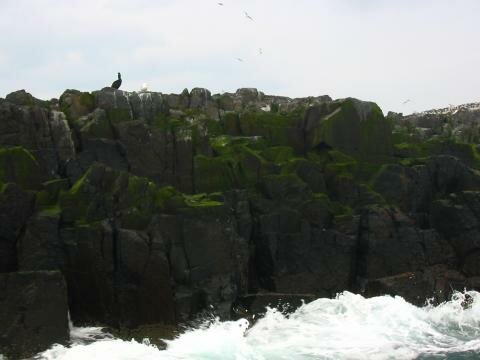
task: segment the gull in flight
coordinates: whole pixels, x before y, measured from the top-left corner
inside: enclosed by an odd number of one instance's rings
[[[216,3],[220,6],[221,6],[225,5],[221,2]]]
[[[240,58],[236,58],[237,61],[241,62],[245,61],[244,60]]]
[[[258,49],[259,55],[262,55],[263,53],[263,49],[261,48]]]
[[[246,18],[251,19],[249,20],[253,21],[253,18],[245,11],[244,13]]]
[[[402,105],[404,105],[412,101],[409,99],[405,100],[403,103],[402,101]]]

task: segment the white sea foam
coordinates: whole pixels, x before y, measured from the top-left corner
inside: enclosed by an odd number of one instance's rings
[[[99,339],[98,328],[72,330],[73,343],[70,347],[56,346],[40,355],[38,359],[51,360],[109,359],[130,360],[136,359],[151,360],[186,360],[190,359],[201,360],[219,359],[223,360],[338,359],[358,360],[411,359],[480,358],[480,293],[470,292],[463,294],[457,293],[452,300],[436,307],[430,306],[419,308],[405,302],[402,298],[385,296],[368,299],[345,291],[335,299],[319,299],[303,306],[288,317],[274,309],[269,309],[266,315],[251,327],[246,320],[215,322],[187,331],[174,340],[167,341],[167,350],[161,351],[147,342],[141,343],[108,338]],[[96,342],[86,343],[80,338],[92,340],[92,336],[86,336],[91,332],[95,333]],[[465,295],[470,297],[470,304],[465,308]]]

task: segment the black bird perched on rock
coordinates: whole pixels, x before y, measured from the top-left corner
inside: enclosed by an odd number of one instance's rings
[[[122,74],[118,73],[118,80],[114,81],[111,86],[111,87],[115,89],[119,89],[122,83],[121,75]]]

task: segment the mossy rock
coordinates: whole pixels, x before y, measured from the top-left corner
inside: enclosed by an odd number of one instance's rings
[[[223,131],[226,135],[235,136],[239,136],[241,135],[241,131],[239,117],[238,113],[232,112],[226,112],[221,119],[221,122],[223,127]]]
[[[90,113],[94,110],[95,106],[95,99],[94,95],[88,92],[81,92],[77,90],[66,90],[61,96],[59,100],[60,107],[61,111],[65,114],[68,120],[72,121],[77,119]]]
[[[299,108],[291,112],[281,112],[277,113],[260,111],[252,111],[241,114],[239,118],[239,125],[242,134],[246,136],[260,136],[264,137],[270,146],[291,146],[295,148],[300,147],[301,137],[302,132],[301,127],[305,111],[303,108]]]
[[[311,149],[323,144],[346,153],[357,158],[363,158],[371,156],[386,155],[391,155],[392,151],[392,123],[385,118],[381,110],[376,104],[372,103],[362,102],[358,100],[349,98],[350,99],[339,100],[331,104],[325,105],[318,111],[318,115],[309,120],[306,139],[308,148]]]
[[[7,183],[11,182],[15,183],[25,190],[40,190],[42,186],[42,182],[48,178],[47,175],[31,152],[22,147],[13,147],[9,148],[0,148],[0,182]]]
[[[221,197],[221,193],[214,193],[210,194],[200,194],[188,195],[184,195],[185,202],[187,206],[194,207],[199,207],[204,208],[209,207],[222,206],[224,205],[223,201],[219,201]]]
[[[227,157],[209,157],[201,155],[194,156],[194,179],[196,191],[202,193],[210,193],[212,192],[229,190],[239,186],[238,179],[239,168],[238,167],[238,163],[232,159]]]
[[[422,150],[420,145],[406,142],[402,142],[394,145],[394,155],[395,157],[404,158],[410,158],[419,157],[423,155],[425,153]]]
[[[411,190],[412,183],[411,174],[412,170],[406,167],[396,164],[384,164],[372,180],[371,185],[372,189],[383,196],[389,204],[397,205],[404,208],[409,204],[405,204],[406,196]]]
[[[109,120],[112,125],[118,124],[124,122],[133,120],[131,112],[129,109],[117,108],[111,108],[105,110],[107,119]]]
[[[285,146],[275,146],[273,147],[269,147],[261,152],[261,156],[268,161],[279,164],[284,163],[288,161],[293,159],[295,155],[293,147]]]
[[[64,223],[81,223],[85,224],[97,222],[114,216],[119,218],[123,227],[140,230],[146,228],[153,215],[177,207],[185,206],[185,202],[179,192],[172,187],[165,187],[161,188],[147,178],[138,177],[125,172],[119,172],[100,164],[95,164],[67,191],[61,193],[59,202],[62,210]]]
[[[257,151],[261,150],[265,148],[265,143],[262,138],[256,137],[248,137],[238,136],[220,135],[222,136],[213,137],[209,139],[209,143],[215,154],[218,155],[235,156],[242,152],[248,151],[250,150]]]
[[[305,201],[310,197],[311,193],[306,183],[301,180],[296,174],[282,174],[278,175],[269,175],[262,177],[261,181],[259,185],[262,192],[267,198],[280,202],[288,202],[299,203]]]
[[[87,116],[82,117],[72,122],[73,126],[82,134],[82,138],[101,138],[114,139],[115,137],[114,131],[111,123],[107,116],[106,110],[101,109],[97,109]]]
[[[319,163],[322,167],[324,172],[330,175],[337,175],[348,176],[353,178],[354,174],[357,170],[358,166],[358,162],[355,158],[344,153],[338,150],[333,149],[331,150],[325,149],[316,153],[310,152],[307,157],[312,161]]]
[[[284,174],[294,173],[301,179],[309,186],[310,190],[316,193],[326,192],[327,190],[322,167],[320,163],[305,159],[306,158],[294,158],[289,161],[285,163],[282,167],[281,173]]]
[[[56,180],[47,181],[42,184],[42,190],[37,192],[36,201],[36,208],[48,207],[57,204],[59,196],[61,191],[67,191],[70,187],[68,179],[54,179]]]

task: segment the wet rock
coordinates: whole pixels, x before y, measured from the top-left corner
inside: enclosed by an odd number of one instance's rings
[[[250,322],[254,322],[256,318],[259,318],[266,313],[267,307],[276,309],[287,314],[293,312],[303,305],[311,302],[319,298],[315,295],[311,294],[299,294],[277,293],[258,293],[256,294],[249,294],[239,297],[232,308],[233,316],[235,318],[247,318]]]
[[[448,300],[454,290],[463,291],[465,284],[465,277],[457,271],[451,270],[442,266],[435,266],[437,267],[426,268],[420,271],[404,273],[398,275],[372,280],[366,284],[365,292],[365,296],[369,297],[386,295],[399,296],[403,297],[407,301],[418,306],[426,305],[428,300],[436,304]]]
[[[67,288],[61,272],[45,272],[20,272],[4,274],[0,274],[0,322],[3,326],[0,330],[0,353],[13,358],[22,358],[31,356],[50,347],[53,343],[65,344],[69,339]]]

